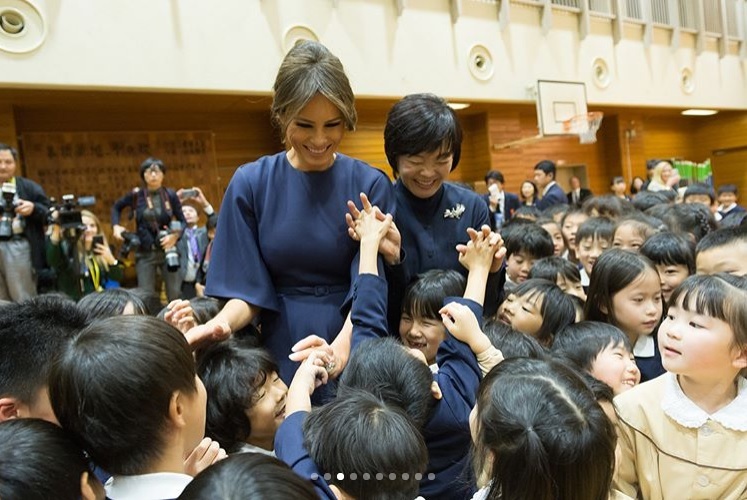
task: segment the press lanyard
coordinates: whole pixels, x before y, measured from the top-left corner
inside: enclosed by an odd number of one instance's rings
[[[86,256],[86,265],[90,275],[93,283],[93,287],[95,291],[101,291],[100,283],[101,275],[100,267],[92,255]]]

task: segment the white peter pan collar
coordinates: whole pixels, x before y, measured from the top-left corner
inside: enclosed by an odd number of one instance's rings
[[[639,336],[634,346],[633,351],[635,357],[644,358],[650,358],[655,356],[654,335],[642,335],[644,336]]]
[[[693,428],[700,428],[710,419],[729,429],[739,431],[747,431],[747,380],[743,377],[738,377],[737,388],[737,395],[733,401],[713,414],[709,414],[699,407],[684,394],[678,382],[675,374],[667,373],[662,376],[667,378],[661,405],[665,414],[684,427]]]

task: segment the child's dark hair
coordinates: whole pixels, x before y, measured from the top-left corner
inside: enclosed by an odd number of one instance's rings
[[[433,269],[420,274],[417,279],[409,285],[405,292],[402,308],[402,314],[417,318],[426,318],[442,320],[438,311],[442,308],[444,299],[451,296],[460,297],[464,294],[466,283],[466,277],[454,270],[447,270]]]
[[[606,194],[604,195],[594,196],[584,201],[582,208],[583,212],[592,217],[606,217],[615,219],[633,211],[634,207],[631,203],[612,194]]]
[[[575,365],[584,371],[591,372],[595,360],[600,353],[609,347],[623,346],[627,351],[632,352],[630,341],[626,334],[618,328],[610,324],[596,321],[585,321],[564,327],[556,336],[551,350],[553,354],[558,354],[568,359]]]
[[[651,237],[643,244],[639,250],[641,254],[650,259],[654,264],[665,265],[683,265],[687,267],[689,274],[695,274],[695,264],[694,245],[691,240],[681,235],[670,232],[662,232]]]
[[[518,219],[520,220],[522,219],[531,221],[535,221],[541,217],[541,213],[539,209],[534,206],[523,205],[514,211],[513,217],[511,220],[512,222]]]
[[[364,341],[352,354],[341,377],[338,389],[338,398],[350,391],[366,391],[387,402],[402,408],[419,428],[423,428],[430,417],[436,402],[431,393],[433,375],[427,366],[408,352],[406,348],[394,338],[383,338]]]
[[[704,183],[694,183],[687,187],[683,196],[683,199],[686,203],[689,196],[694,196],[699,195],[708,196],[710,200],[710,204],[715,203],[716,199],[716,194],[712,186]]]
[[[420,432],[410,419],[399,407],[388,404],[364,391],[347,393],[311,413],[304,422],[304,444],[309,454],[320,470],[333,472],[331,482],[352,497],[361,500],[385,499],[390,500],[398,499],[409,500],[417,496],[419,487],[418,476],[425,471],[428,460],[426,445]],[[376,478],[377,474],[383,474],[384,479]],[[369,474],[372,480],[366,481]]]
[[[530,300],[536,300],[541,297],[542,301],[540,312],[543,320],[540,329],[534,336],[543,345],[550,345],[554,336],[558,330],[575,322],[575,307],[569,297],[553,282],[541,279],[530,279],[518,285],[511,293],[517,297],[526,297]]]
[[[233,455],[210,466],[197,475],[187,486],[177,500],[203,500],[248,498],[259,500],[287,499],[310,500],[319,498],[310,481],[303,479],[292,471],[286,464],[273,457],[258,453],[242,453]]]
[[[433,152],[450,153],[453,157],[451,171],[458,166],[461,154],[462,129],[456,114],[441,97],[431,94],[411,94],[398,101],[389,111],[384,131],[384,148],[387,159],[396,177],[399,169],[398,162],[399,157]]]
[[[733,193],[734,195],[738,195],[738,189],[736,185],[734,184],[724,184],[719,186],[717,191],[719,196],[720,195],[726,193]]]
[[[547,352],[543,346],[533,337],[521,333],[515,330],[509,325],[497,320],[492,319],[485,322],[483,326],[483,331],[490,341],[493,346],[501,351],[505,359],[520,357],[543,359],[547,356]]]
[[[24,403],[31,404],[36,402],[41,388],[47,385],[49,372],[56,356],[73,337],[87,325],[86,315],[71,300],[46,296],[40,296],[29,300],[0,307],[0,396],[13,397]]]
[[[646,212],[651,208],[658,205],[668,205],[674,202],[676,196],[673,192],[667,191],[660,191],[656,192],[652,191],[642,191],[636,194],[632,202],[635,209],[641,212]]]
[[[670,207],[663,215],[662,220],[672,232],[687,235],[691,235],[696,243],[708,234],[717,229],[717,225],[713,215],[707,207],[701,204],[677,204]]]
[[[711,275],[694,275],[685,279],[681,285],[674,290],[670,299],[670,308],[679,303],[682,309],[718,319],[728,324],[734,332],[734,344],[741,349],[747,349],[747,278],[723,273],[718,273]]]
[[[51,498],[63,500],[77,500],[81,498],[81,475],[87,471],[92,478],[87,460],[81,449],[61,427],[46,421],[32,418],[6,420],[0,424],[0,498],[7,500],[21,499],[26,500],[46,500]]]
[[[220,304],[217,299],[210,297],[196,297],[189,300],[193,312],[193,316],[197,324],[200,325],[204,324],[215,317],[221,310]]]
[[[160,294],[148,289],[138,287],[136,288],[129,289],[130,292],[140,298],[144,306],[146,315],[153,316],[155,317],[163,307],[160,297]]]
[[[732,245],[739,243],[747,243],[747,228],[740,226],[735,227],[724,228],[711,232],[698,242],[695,250],[695,254],[698,255],[702,252],[710,250],[714,248],[722,247]]]
[[[194,395],[196,391],[196,373],[191,351],[183,335],[167,323],[148,316],[119,316],[94,322],[63,348],[58,361],[51,371],[49,389],[52,406],[61,426],[70,431],[78,444],[89,453],[96,464],[108,472],[117,475],[134,475],[144,473],[163,452],[169,403],[175,390]]]
[[[530,272],[530,279],[544,279],[556,283],[559,276],[562,276],[566,281],[577,282],[581,281],[580,271],[577,266],[566,259],[556,256],[551,256],[536,260]]]
[[[560,215],[564,216],[569,210],[569,205],[565,204],[555,204],[557,205],[552,205],[544,209],[541,213],[543,217],[549,218],[555,220],[556,215]],[[557,223],[560,224],[560,222]]]
[[[588,295],[589,299],[586,303],[585,312],[586,321],[594,321],[607,322],[615,325],[619,323],[615,315],[613,304],[613,299],[616,294],[636,280],[648,269],[658,274],[656,268],[652,262],[644,256],[634,252],[618,249],[611,249],[604,252],[596,262],[590,280]]]
[[[581,242],[581,241],[589,238],[594,239],[600,239],[607,240],[611,243],[613,239],[615,227],[615,223],[610,219],[606,217],[590,217],[579,226],[575,236],[575,241],[577,248]]]
[[[78,305],[86,314],[90,320],[107,318],[122,315],[127,305],[132,304],[135,315],[146,315],[147,311],[145,305],[140,297],[136,294],[129,290],[121,288],[111,288],[98,293],[92,293],[85,296],[79,300]]]
[[[487,374],[480,385],[477,398],[476,433],[474,460],[476,475],[487,473],[491,481],[486,498],[490,500],[505,499],[518,499],[595,500],[608,498],[614,469],[616,436],[614,428],[586,384],[572,369],[557,361],[515,358],[503,361]]]
[[[642,237],[644,241],[666,228],[662,221],[650,216],[637,212],[626,215],[618,220],[614,230],[615,232],[621,227],[625,225],[631,226]]]
[[[250,421],[245,411],[256,403],[259,391],[273,373],[278,373],[278,366],[267,351],[263,349],[245,347],[238,341],[232,339],[214,345],[199,354],[197,361],[197,372],[204,385],[208,394],[206,416],[206,435],[219,443],[229,453],[237,452],[248,439],[252,431]]]
[[[540,226],[536,224],[526,224],[514,229],[510,229],[505,237],[506,254],[506,258],[514,254],[521,253],[526,253],[538,259],[543,257],[547,257],[553,255],[554,249],[552,238],[548,232]]]

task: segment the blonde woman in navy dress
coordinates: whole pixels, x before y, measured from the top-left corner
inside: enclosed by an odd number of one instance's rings
[[[287,150],[241,166],[236,172],[223,199],[207,282],[206,294],[228,300],[219,315],[204,326],[192,329],[186,336],[194,344],[222,338],[250,323],[260,323],[262,341],[279,365],[281,378],[289,384],[298,365],[288,358],[295,343],[312,334],[331,344],[343,328],[352,330],[352,324],[340,311],[357,268],[358,243],[348,237],[346,221],[347,202],[364,193],[384,212],[393,212],[392,184],[385,174],[361,161],[339,154],[337,150],[346,130],[353,130],[357,120],[353,93],[339,59],[318,42],[302,41],[289,51],[281,65],[274,86],[274,98],[271,110],[273,119],[279,127]],[[327,369],[335,372],[331,362]]]

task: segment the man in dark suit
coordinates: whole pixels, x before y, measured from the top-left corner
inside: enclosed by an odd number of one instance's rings
[[[541,191],[541,199],[537,201],[536,206],[539,210],[543,210],[551,206],[568,203],[566,195],[562,188],[555,182],[556,171],[556,167],[555,163],[549,160],[543,160],[534,166],[534,182]]]
[[[190,299],[196,296],[196,285],[198,270],[209,242],[207,231],[206,227],[198,227],[199,215],[196,208],[189,204],[190,200],[201,207],[209,220],[218,218],[212,206],[207,200],[200,188],[193,188],[191,193],[186,190],[178,190],[177,194],[183,202],[182,209],[187,225],[177,244],[180,264],[179,271],[181,280],[181,299]]]
[[[575,206],[579,206],[588,198],[592,197],[593,193],[589,189],[581,187],[581,181],[576,175],[570,178],[571,190],[567,194],[567,198],[568,204]]]
[[[18,302],[36,296],[36,273],[43,269],[46,263],[45,254],[44,227],[49,209],[50,203],[41,186],[30,180],[16,175],[18,156],[16,149],[6,144],[0,144],[0,182],[3,186],[3,198],[7,196],[9,201],[6,214],[8,225],[4,228],[7,232],[0,240],[0,299]]]
[[[489,193],[482,196],[488,207],[491,215],[490,220],[491,229],[495,230],[499,230],[504,223],[512,218],[515,212],[521,205],[518,196],[504,191],[503,186],[505,181],[502,172],[495,170],[491,170],[485,176],[485,182],[488,189]]]

